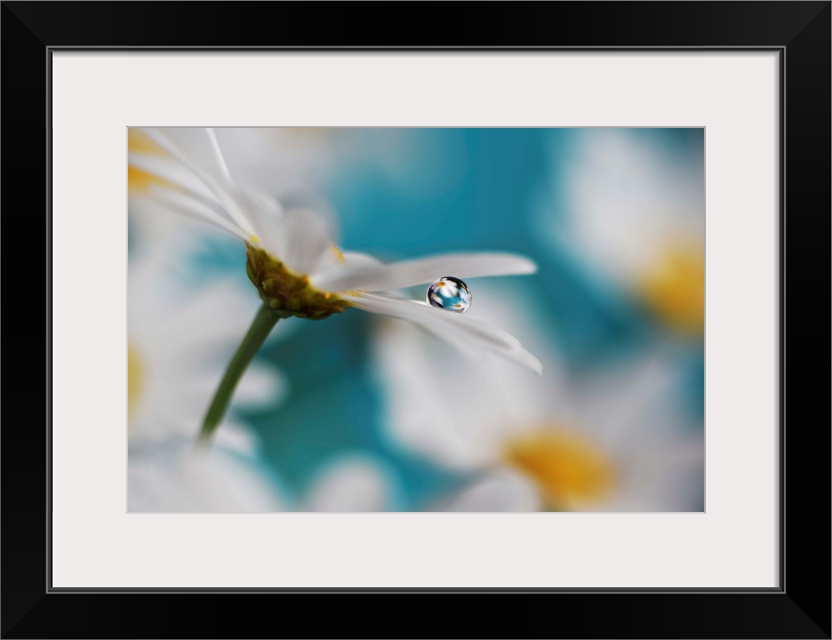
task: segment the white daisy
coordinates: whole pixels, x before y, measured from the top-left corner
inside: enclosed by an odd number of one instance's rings
[[[172,274],[175,258],[186,248],[176,237],[131,260],[128,273],[128,510],[146,512],[257,512],[283,510],[285,503],[272,479],[259,467],[257,436],[232,414],[210,452],[194,452],[193,441],[231,351],[250,318],[245,310],[252,302],[252,293],[229,281],[195,290],[178,284]],[[240,384],[234,408],[250,407],[265,408],[281,403],[286,394],[286,383],[275,369],[257,364],[249,369]]]
[[[131,442],[152,440],[157,442],[173,436],[195,436],[199,429],[198,421],[204,415],[230,356],[250,320],[249,309],[255,299],[251,292],[230,279],[197,289],[184,286],[172,276],[177,256],[187,250],[185,244],[177,237],[130,261],[128,273],[128,432]],[[240,381],[235,407],[264,408],[276,406],[286,397],[287,381],[274,367],[254,363]],[[231,415],[227,437],[234,434],[241,445],[250,438]]]
[[[146,247],[162,241],[172,234],[183,231],[182,227],[194,226],[199,223],[177,216],[171,216],[169,212],[148,196],[155,185],[173,186],[157,176],[128,164],[128,210],[130,225],[131,252],[137,254]],[[133,153],[165,155],[164,151],[138,128],[128,128],[128,151]]]
[[[522,511],[541,509],[592,511],[666,511],[698,509],[703,480],[703,439],[700,431],[684,429],[668,401],[671,380],[666,363],[654,356],[634,366],[623,366],[584,378],[567,374],[554,356],[546,359],[546,378],[521,377],[485,353],[476,363],[452,357],[433,340],[403,323],[389,321],[377,335],[374,354],[388,395],[388,427],[399,442],[447,468],[476,474],[478,479],[458,495],[435,505],[435,510]],[[478,310],[511,326],[509,305],[490,308],[484,303]],[[510,298],[524,309],[533,309],[516,287],[510,292],[490,296],[494,300]],[[538,353],[547,353],[547,347],[525,327],[526,337]]]
[[[151,187],[161,202],[170,208],[213,224],[240,238],[246,244],[248,273],[265,303],[283,314],[316,319],[353,307],[415,322],[455,342],[461,341],[491,350],[539,372],[541,364],[506,332],[479,321],[432,307],[423,301],[405,300],[381,292],[429,283],[447,274],[463,279],[482,276],[534,273],[536,266],[525,257],[496,253],[451,254],[384,265],[366,254],[341,252],[332,242],[330,228],[322,216],[306,209],[284,210],[279,202],[260,192],[236,183],[230,175],[212,129],[149,129],[144,132],[170,155],[130,152],[130,166],[177,186],[172,188],[156,183]]]
[[[566,214],[564,219],[553,216],[550,206],[541,207],[538,221],[542,237],[554,243],[558,250],[578,254],[608,279],[629,292],[667,326],[685,334],[701,335],[704,324],[704,265],[705,201],[703,148],[675,151],[661,141],[653,130],[621,129],[590,129],[577,132],[575,152],[556,181]]]
[[[255,513],[285,511],[288,503],[276,483],[263,468],[257,456],[225,445],[228,430],[224,429],[215,446],[207,451],[194,452],[192,438],[173,437],[163,442],[145,442],[131,443],[128,456],[128,512],[224,513],[251,512]]]
[[[343,164],[347,155],[344,148],[356,147],[351,132],[335,128],[302,128],[238,128],[216,129],[215,133],[222,144],[224,158],[235,173],[245,176],[250,186],[275,195],[309,196],[326,183],[336,164]],[[128,168],[128,189],[131,217],[138,232],[150,243],[164,237],[178,227],[186,223],[186,218],[170,215],[168,210],[160,208],[147,196],[154,184],[172,186],[154,174],[131,165]],[[137,128],[129,128],[128,133],[128,148],[131,153],[165,155],[165,150]]]
[[[378,512],[391,510],[396,500],[399,489],[394,471],[371,455],[365,453],[350,452],[341,454],[326,464],[307,490],[297,510],[317,512]]]

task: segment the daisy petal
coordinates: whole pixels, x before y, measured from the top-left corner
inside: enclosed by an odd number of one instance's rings
[[[215,140],[209,130],[200,129],[147,129],[143,130],[153,141],[182,162],[204,183],[238,226],[250,234],[254,234],[250,222],[237,201],[237,188],[231,180]]]
[[[219,205],[216,198],[203,182],[182,166],[180,162],[164,156],[143,154],[134,152],[129,155],[129,162],[131,166],[155,175],[165,181],[181,188],[186,192],[182,194],[201,202],[204,206],[213,210]],[[151,192],[160,188],[167,190],[170,188],[165,184],[153,183],[149,186]]]
[[[492,472],[480,478],[442,504],[438,510],[448,512],[530,512],[539,511],[541,506],[538,492],[530,482],[518,474],[507,470],[501,470]]]
[[[323,217],[311,211],[303,209],[286,212],[283,221],[283,229],[285,237],[281,258],[289,268],[298,273],[308,274],[314,271],[331,249],[330,231]]]
[[[393,290],[432,282],[441,277],[450,275],[462,279],[475,277],[534,273],[538,267],[526,257],[505,253],[461,253],[442,255],[378,266],[368,265],[364,268],[348,274],[332,275],[318,284],[329,291],[349,290],[376,291]]]
[[[152,185],[150,195],[151,199],[168,208],[180,214],[207,222],[228,232],[247,242],[250,236],[209,207],[192,196],[164,187]]]
[[[215,200],[214,196],[194,174],[182,166],[181,162],[167,156],[138,152],[129,152],[128,157],[129,166],[154,175],[167,182],[177,185],[190,192],[203,198]]]
[[[349,277],[354,273],[385,266],[382,262],[371,256],[360,252],[342,252],[333,244],[329,255],[322,260],[314,273],[310,275],[311,284],[317,288],[324,290],[336,291],[329,288],[326,283]]]
[[[213,180],[226,187],[233,187],[234,183],[228,170],[212,129],[200,128],[155,128],[142,130],[150,137],[172,155],[187,157],[189,163],[197,164],[202,172],[210,176]]]
[[[385,511],[390,501],[389,480],[387,471],[368,457],[346,454],[341,459],[329,464],[309,488],[305,503],[305,510],[317,512],[374,512]]]
[[[261,245],[265,249],[274,257],[282,257],[285,251],[285,237],[283,221],[284,215],[282,207],[276,200],[254,190],[243,187],[238,187],[238,202],[246,212],[256,236],[256,243]]]
[[[475,348],[477,344],[536,372],[542,375],[542,365],[534,356],[524,349],[518,340],[503,330],[475,318],[467,317],[434,308],[427,304],[411,300],[402,300],[371,294],[354,295],[341,293],[341,297],[354,306],[363,310],[413,322],[429,330],[458,347]]]

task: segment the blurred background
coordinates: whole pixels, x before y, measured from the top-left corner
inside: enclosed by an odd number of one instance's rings
[[[243,379],[211,453],[194,456],[192,443],[217,383],[260,303],[246,276],[244,245],[237,239],[159,208],[145,196],[151,177],[129,169],[128,359],[129,363],[129,511],[702,511],[704,507],[704,138],[703,129],[300,129],[216,129],[233,179],[289,201],[302,201],[330,213],[338,223],[340,247],[391,260],[448,252],[507,251],[525,254],[540,266],[535,275],[471,279],[472,313],[512,332],[545,365],[542,378],[503,360],[472,361],[410,325],[350,309],[321,321],[282,320]],[[145,140],[131,129],[129,146],[140,149]],[[407,293],[424,300],[424,290]]]

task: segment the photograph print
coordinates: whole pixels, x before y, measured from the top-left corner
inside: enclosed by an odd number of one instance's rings
[[[320,512],[704,512],[704,298],[705,248],[704,128],[142,128],[127,129],[128,143],[128,511],[157,513]]]

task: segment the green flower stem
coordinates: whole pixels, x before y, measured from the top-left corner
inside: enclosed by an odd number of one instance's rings
[[[203,422],[199,437],[200,443],[208,443],[225,414],[235,389],[243,374],[279,319],[287,317],[284,313],[272,309],[268,304],[264,304],[259,310],[243,340],[228,366]]]

